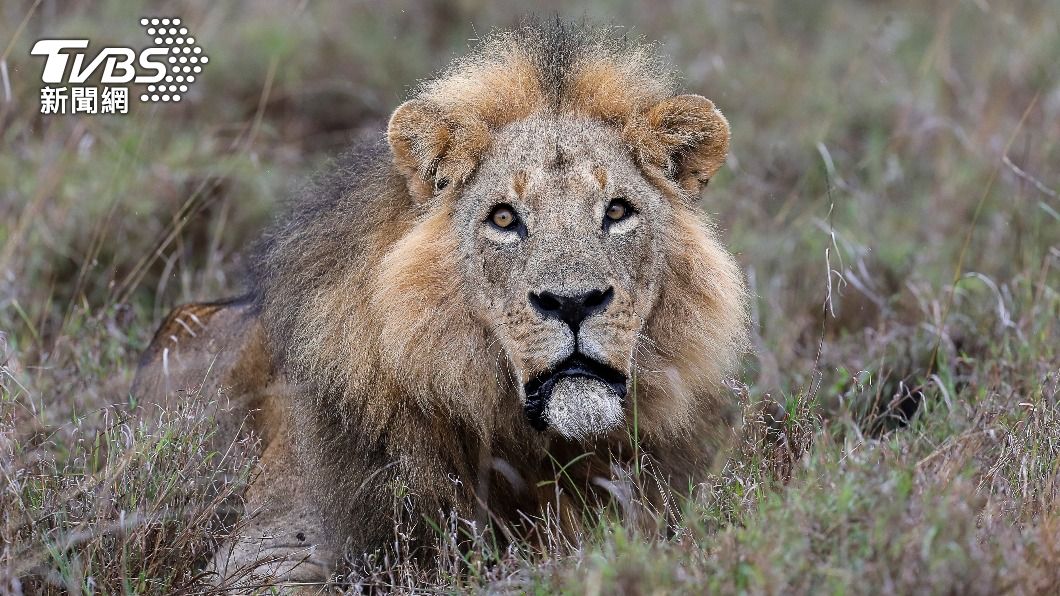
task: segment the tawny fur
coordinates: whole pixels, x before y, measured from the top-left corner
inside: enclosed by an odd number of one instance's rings
[[[576,520],[582,503],[597,506],[606,495],[584,501],[533,488],[556,477],[553,462],[591,453],[567,471],[568,489],[596,493],[595,475],[609,476],[612,462],[629,462],[629,433],[616,431],[588,445],[532,430],[521,408],[519,387],[546,365],[533,355],[543,333],[529,308],[493,313],[481,284],[505,274],[466,252],[480,238],[454,222],[475,223],[464,198],[494,175],[514,200],[555,202],[555,184],[589,195],[617,191],[623,183],[650,185],[666,221],[653,223],[652,255],[626,255],[655,265],[636,270],[627,287],[618,287],[609,327],[595,329],[598,338],[629,338],[628,363],[614,355],[614,367],[626,366],[636,383],[625,408],[638,408],[638,437],[673,486],[683,492],[707,470],[732,433],[732,398],[724,386],[746,345],[745,289],[739,269],[695,204],[700,189],[724,162],[729,140],[728,123],[708,99],[677,93],[674,79],[653,49],[616,36],[613,30],[556,24],[532,26],[494,35],[395,111],[387,131],[388,146],[366,144],[353,151],[293,203],[287,217],[265,236],[253,261],[252,305],[240,305],[242,328],[254,329],[253,354],[239,341],[211,374],[220,380],[209,388],[267,396],[276,415],[254,417],[254,430],[268,439],[262,466],[280,468],[284,477],[266,477],[253,493],[262,510],[260,527],[287,536],[302,523],[322,562],[310,574],[323,572],[344,545],[355,555],[388,548],[396,524],[404,524],[423,546],[431,546],[431,533],[423,518],[456,512],[465,519],[516,523],[522,515],[539,515],[548,503],[567,503],[567,520]],[[146,355],[138,389],[149,401],[174,388],[161,371],[157,345]],[[519,156],[530,138],[552,138],[556,151],[537,168]],[[267,510],[271,496],[289,495],[291,485],[299,486],[300,521]],[[237,545],[224,551],[237,559],[258,556]],[[200,358],[180,378],[189,379],[202,372]],[[185,351],[223,349],[188,341]],[[572,138],[590,139],[593,151],[582,151]],[[230,370],[256,382],[232,383]],[[623,160],[630,161],[640,182],[631,180]],[[594,154],[612,159],[610,170]],[[585,280],[565,279],[572,288]]]

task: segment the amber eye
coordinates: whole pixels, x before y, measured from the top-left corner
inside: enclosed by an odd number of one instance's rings
[[[512,207],[506,204],[496,205],[489,216],[489,221],[495,226],[501,229],[511,229],[517,221],[517,217]]]
[[[608,222],[617,222],[627,218],[632,214],[634,210],[624,198],[616,198],[609,202],[605,214]]]

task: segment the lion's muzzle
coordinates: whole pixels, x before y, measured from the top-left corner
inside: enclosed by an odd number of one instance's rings
[[[613,368],[578,354],[574,354],[549,371],[531,380],[524,387],[526,397],[525,412],[532,426],[539,431],[550,429],[569,439],[583,440],[606,434],[621,424],[623,416],[622,403],[626,394],[626,376]]]

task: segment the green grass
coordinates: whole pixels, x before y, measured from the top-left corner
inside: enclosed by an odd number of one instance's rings
[[[702,199],[747,273],[754,291],[754,347],[735,389],[744,404],[744,430],[725,463],[687,504],[669,534],[602,516],[579,542],[564,545],[556,536],[501,551],[482,536],[470,552],[446,551],[435,575],[400,560],[379,560],[363,583],[400,590],[505,590],[584,593],[720,592],[725,593],[1054,593],[1060,590],[1060,154],[1060,9],[1049,2],[711,2],[596,0],[575,11],[556,1],[539,10],[617,23],[661,43],[691,90],[712,98],[731,120],[732,158]],[[410,87],[491,27],[515,24],[522,5],[469,0],[450,3],[70,3],[17,0],[0,4],[0,42],[12,95],[0,92],[0,592],[154,593],[205,590],[202,566],[212,547],[235,527],[231,510],[255,464],[236,452],[212,452],[201,397],[151,423],[129,418],[128,388],[137,357],[166,309],[183,301],[221,297],[239,291],[243,252],[293,186],[349,142],[378,132]],[[27,54],[36,38],[87,35],[95,44],[135,44],[142,34],[136,20],[148,14],[178,14],[193,28],[212,62],[181,105],[135,105],[125,117],[41,117],[38,106],[40,61]],[[922,404],[908,425],[898,408],[903,397]]]

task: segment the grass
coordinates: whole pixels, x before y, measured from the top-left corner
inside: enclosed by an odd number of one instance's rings
[[[744,267],[753,290],[754,348],[734,389],[744,404],[744,430],[728,459],[683,509],[669,534],[602,516],[579,541],[564,543],[555,535],[501,550],[479,536],[470,551],[444,550],[437,574],[398,559],[375,559],[360,584],[406,591],[820,593],[1055,593],[1060,590],[1060,174],[1060,10],[1046,2],[712,2],[596,0],[573,12],[558,1],[540,11],[615,22],[661,43],[692,89],[716,100],[735,131],[731,160],[702,199]],[[0,592],[196,593],[209,588],[202,566],[212,548],[239,524],[232,512],[256,464],[239,449],[213,451],[202,396],[149,422],[129,417],[128,387],[137,357],[166,309],[183,301],[221,297],[239,291],[242,252],[293,185],[345,145],[380,128],[407,90],[486,30],[518,21],[521,5],[468,0],[454,3],[69,2],[15,0],[0,5],[0,49],[7,75],[0,83]],[[140,15],[177,14],[196,32],[212,63],[183,103],[163,106],[134,105],[125,117],[41,117],[38,106],[40,61],[27,54],[36,38],[87,35],[94,45],[138,43]]]

